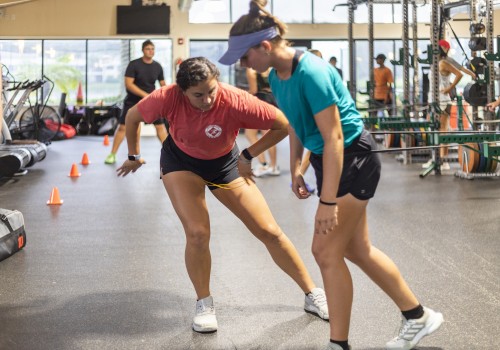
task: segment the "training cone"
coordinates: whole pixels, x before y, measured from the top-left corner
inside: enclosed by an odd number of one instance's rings
[[[79,82],[78,87],[76,99],[76,104],[79,106],[83,105],[83,97],[82,84],[83,83]]]
[[[106,146],[110,145],[109,144],[109,139],[108,135],[105,135],[104,138],[103,144]]]
[[[67,175],[70,177],[80,177],[81,175],[81,173],[79,173],[78,168],[76,163],[73,163],[71,169],[70,174]]]
[[[81,164],[84,165],[89,165],[90,163],[87,153],[84,153],[82,157]]]
[[[51,198],[47,201],[47,205],[61,205],[63,204],[63,200],[60,199],[60,196],[59,191],[57,187],[53,187],[50,197]]]

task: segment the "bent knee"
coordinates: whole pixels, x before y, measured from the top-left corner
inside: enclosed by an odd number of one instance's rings
[[[369,247],[367,248],[360,249],[354,250],[347,250],[345,256],[349,261],[358,266],[363,266],[369,259],[370,252],[370,248]]]
[[[209,244],[210,237],[210,233],[209,229],[202,227],[191,227],[186,230],[186,236],[187,244],[193,246],[200,248],[204,248],[208,246]]]
[[[316,262],[320,268],[327,268],[339,263],[343,263],[344,259],[343,253],[331,248],[326,245],[321,245],[317,244],[313,246],[311,250]]]
[[[280,242],[280,241],[284,236],[284,234],[278,225],[274,224],[267,224],[263,226],[260,226],[257,231],[258,232],[254,232],[254,235],[265,244],[274,244]]]

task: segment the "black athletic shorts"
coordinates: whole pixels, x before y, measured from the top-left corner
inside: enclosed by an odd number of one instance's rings
[[[209,160],[205,160],[192,157],[188,155],[180,149],[178,147],[170,136],[163,142],[162,151],[161,149],[160,167],[163,175],[171,172],[180,171],[189,171],[194,173],[206,181],[212,183],[220,185],[227,184],[240,177],[237,167],[238,164],[239,150],[236,144],[230,152],[225,155],[215,159]],[[211,191],[219,188],[219,187],[206,184]]]
[[[133,107],[134,105],[138,103],[138,101],[134,101],[127,99],[126,98],[123,104],[123,108],[121,114],[119,118],[119,123],[123,125],[125,125],[126,116],[129,109]],[[165,120],[163,119],[157,119],[159,120],[155,120],[152,124],[156,125],[160,124],[165,123]]]
[[[389,108],[392,106],[392,100],[390,97],[386,104],[385,99],[375,99],[375,106],[376,108],[380,108],[384,107]]]
[[[344,149],[344,162],[337,197],[342,197],[349,193],[359,200],[368,200],[374,196],[380,178],[381,164],[378,154],[369,151],[377,148],[376,144],[368,131],[364,130],[360,136],[354,140],[350,146]],[[323,177],[323,156],[312,153],[310,157],[310,162],[315,171],[318,193],[320,197],[322,187]]]

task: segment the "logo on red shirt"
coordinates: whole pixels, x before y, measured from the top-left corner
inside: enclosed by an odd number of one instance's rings
[[[205,128],[205,134],[210,138],[216,138],[220,136],[222,131],[222,129],[220,126],[216,125],[210,125]]]

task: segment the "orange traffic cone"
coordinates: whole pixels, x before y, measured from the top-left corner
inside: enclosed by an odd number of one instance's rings
[[[87,153],[84,153],[82,157],[81,164],[84,165],[89,165],[90,163]]]
[[[80,177],[81,175],[82,174],[78,172],[78,168],[76,163],[73,163],[70,171],[70,174],[67,175],[70,177]]]
[[[83,105],[83,97],[82,84],[83,83],[79,82],[78,87],[76,99],[76,104],[79,106]]]
[[[47,201],[47,205],[61,205],[63,204],[63,200],[60,197],[59,191],[57,187],[53,187],[50,197],[51,198]]]
[[[104,146],[108,146],[110,144],[108,135],[106,135],[104,136],[104,140],[103,142]]]

